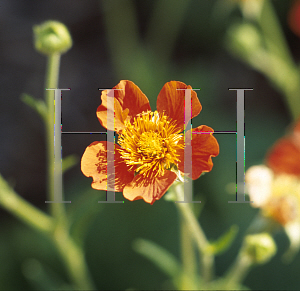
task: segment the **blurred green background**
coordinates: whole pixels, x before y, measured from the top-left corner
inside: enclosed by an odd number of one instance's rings
[[[246,169],[253,165],[262,163],[269,147],[284,134],[291,119],[282,95],[278,93],[265,77],[234,57],[226,48],[226,30],[237,21],[242,21],[243,17],[237,5],[239,1],[227,0],[216,1],[194,0],[145,0],[141,1],[115,0],[106,1],[86,0],[41,1],[2,0],[0,4],[0,67],[1,83],[0,108],[0,171],[18,193],[32,203],[45,210],[46,175],[44,131],[42,121],[30,108],[21,102],[20,95],[24,92],[41,99],[44,93],[44,76],[46,59],[33,49],[32,26],[49,19],[54,19],[63,22],[69,29],[73,38],[73,48],[61,58],[60,88],[71,88],[70,92],[63,92],[62,107],[63,131],[103,131],[96,117],[96,110],[100,103],[100,94],[97,88],[111,88],[124,78],[137,84],[150,100],[151,108],[155,109],[157,96],[163,85],[170,80],[177,80],[202,90],[197,92],[203,108],[199,116],[193,119],[193,127],[203,124],[210,126],[216,131],[234,131],[236,127],[236,93],[227,88],[253,88],[245,96]],[[132,245],[136,238],[148,239],[162,246],[180,259],[178,218],[174,204],[161,199],[151,206],[142,201],[131,202],[124,199],[121,193],[116,194],[117,200],[125,200],[124,204],[98,204],[97,200],[105,200],[105,192],[90,189],[91,179],[83,176],[79,163],[64,175],[64,186],[67,199],[73,203],[65,206],[75,221],[72,231],[78,242],[84,244],[88,265],[98,290],[122,290],[128,288],[143,290],[173,289],[169,279],[153,264],[133,250]],[[233,224],[240,226],[238,236],[229,250],[216,258],[216,275],[222,276],[236,256],[246,229],[257,212],[247,204],[227,204],[229,200],[235,200],[236,135],[215,134],[220,146],[220,155],[213,159],[214,167],[212,171],[194,182],[195,200],[202,200],[200,221],[209,239],[216,239]],[[62,285],[67,276],[54,247],[43,237],[27,227],[1,209],[0,242],[0,290],[50,290]],[[295,290],[299,288],[299,253],[290,265],[281,263],[281,256],[288,246],[288,240],[280,231],[275,237],[278,247],[278,255],[267,264],[253,269],[243,283],[251,289],[268,290]],[[287,27],[287,17],[292,1],[272,1],[294,60],[300,61],[300,40]],[[95,140],[105,140],[101,135],[71,134],[62,136],[63,155],[75,154],[79,159],[88,145]]]

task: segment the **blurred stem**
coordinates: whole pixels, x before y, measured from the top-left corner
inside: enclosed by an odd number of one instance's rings
[[[268,0],[255,1],[246,1],[240,2],[245,19],[248,23],[244,23],[240,26],[244,28],[246,27],[251,28],[254,39],[254,46],[245,43],[241,36],[237,37],[238,42],[241,41],[244,52],[240,51],[240,56],[249,64],[256,69],[264,74],[284,97],[288,108],[293,119],[296,120],[300,115],[300,73],[294,61],[279,21],[272,3]],[[255,14],[246,13],[247,9],[252,5],[256,5],[259,4],[260,8]],[[256,21],[255,25],[251,22]],[[235,48],[232,52],[236,53]],[[256,25],[259,29],[256,31]]]
[[[258,22],[261,28],[263,34],[267,40],[272,40],[266,42],[267,47],[269,52],[279,56],[283,62],[285,62],[289,69],[290,78],[286,78],[284,84],[277,83],[278,86],[284,94],[291,113],[294,120],[296,120],[300,115],[300,74],[294,62],[290,51],[285,38],[279,21],[273,6],[269,0],[265,0],[263,6],[261,15],[258,18]],[[291,83],[291,79],[296,78],[295,85],[294,87]]]
[[[124,1],[122,0],[113,0],[109,1],[99,1],[99,4],[104,11],[103,16],[103,20],[105,24],[108,42],[110,48],[111,56],[117,75],[121,78],[125,78],[130,79],[136,83],[143,84],[144,92],[148,92],[154,82],[153,81],[153,75],[150,71],[149,64],[149,60],[145,57],[145,52],[140,42],[138,28],[138,22],[135,9],[135,3],[131,0]],[[145,82],[145,76],[147,76],[147,82]]]
[[[70,279],[74,284],[76,288],[79,288],[84,290],[93,289],[93,285],[90,278],[83,251],[74,241],[70,236],[69,231],[68,219],[67,218],[64,203],[54,202],[56,203],[50,203],[50,210],[51,214],[56,221],[54,233],[50,235],[50,236],[57,248],[66,266]],[[60,187],[55,187],[54,182],[54,90],[45,90],[45,98],[47,106],[46,134],[47,138],[48,174],[48,201],[55,201],[55,197],[61,197],[61,200],[64,201],[62,190]],[[60,54],[56,53],[48,56],[48,60],[45,81],[45,85],[46,89],[57,89],[58,85],[60,62]]]
[[[25,223],[31,227],[41,232],[45,233],[49,233],[53,231],[54,225],[53,219],[49,216],[34,206],[29,203],[20,196],[12,189],[0,174],[0,205],[5,209]]]
[[[280,23],[277,17],[275,10],[273,6],[269,0],[264,0],[262,6],[262,10],[259,18],[257,16],[257,20],[265,37],[273,40],[272,43],[268,42],[267,45],[269,51],[273,51],[280,54],[281,58],[290,65],[294,65],[293,59],[292,57],[281,27]]]
[[[149,23],[148,30],[146,36],[146,42],[147,44],[160,60],[160,69],[166,70],[169,64],[172,53],[175,43],[180,31],[185,16],[190,3],[190,0],[181,1],[166,0],[162,1],[154,1],[154,10],[151,16]]]
[[[54,234],[53,239],[56,246],[63,260],[71,280],[74,284],[74,289],[91,290],[95,290],[88,269],[83,251],[74,241],[70,236],[67,228],[63,225],[59,224],[56,228]]]
[[[60,188],[54,186],[54,181],[54,90],[45,90],[45,99],[47,106],[46,136],[47,152],[48,176],[48,201],[55,201],[55,191],[61,193],[56,193],[57,197],[61,197],[64,202],[63,194]],[[45,81],[45,85],[46,89],[57,89],[58,85],[60,62],[60,54],[55,53],[48,56],[46,74]],[[50,203],[50,211],[53,217],[60,220],[65,219],[65,211],[63,203]]]
[[[29,226],[43,233],[54,242],[67,268],[70,279],[74,284],[77,289],[89,290],[94,289],[90,279],[87,267],[82,249],[77,246],[74,241],[69,235],[68,229],[61,223],[55,225],[53,218],[49,216],[29,203],[21,197],[12,189],[0,174],[0,205],[5,209],[25,223]]]
[[[251,260],[248,256],[239,254],[234,263],[225,276],[224,281],[224,286],[223,286],[225,290],[231,290],[237,288],[238,285],[242,283],[242,282],[246,276],[252,264]]]
[[[195,282],[196,274],[196,263],[195,259],[196,255],[193,242],[188,227],[185,220],[181,220],[180,224],[181,234],[181,253],[182,263],[183,275],[182,280],[183,278],[184,282],[181,282],[181,285],[185,287],[185,286],[189,287],[192,286],[192,282]],[[185,283],[185,279],[189,280],[193,281],[191,282],[186,282]]]
[[[214,256],[208,251],[209,247],[209,243],[206,237],[204,232],[201,227],[196,218],[191,207],[190,203],[175,203],[178,208],[182,218],[185,222],[189,230],[191,238],[193,237],[201,255],[201,270],[204,281],[208,282],[212,279],[214,270]],[[173,186],[173,188],[176,193],[179,200],[183,201],[184,199],[183,183],[178,183]]]

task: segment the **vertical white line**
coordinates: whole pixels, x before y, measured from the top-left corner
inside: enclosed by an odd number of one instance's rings
[[[244,102],[245,94],[245,90],[254,90],[252,89],[228,89],[237,91],[237,129],[236,134],[237,132],[236,157],[236,168],[237,186],[236,201],[228,201],[228,203],[252,203],[252,201],[245,201],[245,191],[244,187],[245,183],[245,130],[244,132],[245,126],[244,114],[245,108]]]
[[[186,89],[185,92],[185,117],[184,124],[185,122],[184,138],[185,142],[184,153],[184,173],[187,178],[184,183],[184,201],[190,203],[192,203],[192,185],[193,187],[192,180],[192,147],[191,143],[192,137],[192,124],[191,120],[192,114],[191,110],[192,106],[191,101],[191,89]]]
[[[114,91],[119,89],[107,89],[107,197],[106,201],[98,201],[98,203],[123,203],[123,201],[115,201],[115,156],[114,158],[115,151],[115,147],[114,122],[115,118],[114,103]]]
[[[185,177],[189,177],[184,179],[184,201],[176,201],[176,203],[201,203],[201,201],[192,201],[193,197],[193,192],[192,169],[192,110],[191,93],[192,89],[176,89],[185,91],[185,100],[184,123],[184,145],[185,143],[184,150],[184,173]],[[188,135],[188,130],[190,132]]]
[[[69,89],[45,89],[48,90],[54,90],[55,95],[54,99],[55,103],[54,111],[55,109],[54,132],[54,201],[45,201],[45,203],[71,203],[71,201],[63,201],[62,192],[63,194],[63,188],[62,165],[62,156],[61,133],[62,122],[61,113],[61,101],[62,95],[61,90],[71,90]]]

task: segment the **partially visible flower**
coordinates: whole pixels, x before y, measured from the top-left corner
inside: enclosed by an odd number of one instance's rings
[[[266,162],[267,165],[261,165],[250,167],[247,171],[245,176],[246,184],[250,198],[254,202],[252,205],[261,209],[262,216],[271,218],[283,226],[291,242],[291,247],[295,250],[300,247],[300,119],[293,127],[292,133],[278,140],[267,155]]]
[[[283,225],[296,220],[300,221],[300,119],[293,125],[292,132],[285,137],[279,139],[267,154],[266,165],[260,165],[251,167],[247,170],[245,178],[250,199],[253,200],[253,206],[262,208],[265,215],[273,217],[278,222]]]
[[[300,179],[300,118],[293,126],[291,133],[284,137],[278,140],[275,144],[271,149],[267,156],[266,161],[267,166],[270,167],[275,174],[288,174],[298,176]]]
[[[34,34],[34,41],[36,50],[43,54],[50,55],[56,53],[60,53],[60,54],[64,53],[69,50],[72,46],[72,39],[70,34],[67,28],[64,24],[57,21],[47,21],[39,25],[35,25],[33,28]]]
[[[245,178],[249,195],[254,207],[261,208],[263,216],[270,217],[285,227],[288,223],[299,222],[300,224],[300,181],[296,176],[284,174],[274,175],[271,169],[263,165],[250,167],[247,171]]]
[[[290,28],[296,35],[300,37],[300,2],[299,0],[295,0],[289,12],[288,17],[288,24]]]
[[[115,191],[121,191],[126,199],[133,200],[142,199],[146,202],[152,204],[162,197],[175,180],[184,172],[184,137],[182,133],[184,126],[189,120],[185,120],[185,91],[176,89],[193,89],[182,82],[172,81],[165,84],[159,94],[157,100],[157,110],[152,112],[147,98],[133,82],[124,80],[112,89],[122,89],[114,91],[114,124],[116,133],[119,134],[118,142],[115,146]],[[219,146],[212,134],[214,129],[203,125],[191,130],[200,134],[193,134],[192,143],[192,179],[198,179],[203,172],[209,172],[213,166],[211,158],[219,155]],[[84,152],[81,162],[81,168],[84,175],[93,178],[92,188],[100,190],[107,190],[107,142],[93,142]],[[111,110],[107,105],[107,90],[101,94],[102,103],[97,110],[97,116],[102,126],[107,127],[107,112]],[[197,116],[202,108],[195,91],[191,90],[191,96],[192,100],[191,117]],[[191,135],[190,131],[185,133]]]

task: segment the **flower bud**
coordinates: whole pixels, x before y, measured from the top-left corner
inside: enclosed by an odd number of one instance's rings
[[[50,55],[56,53],[64,53],[71,48],[72,44],[72,39],[68,30],[65,25],[57,21],[46,21],[40,25],[36,25],[33,27],[35,47],[39,52],[43,54]]]
[[[244,16],[245,17],[249,19],[259,19],[259,17],[260,17],[263,5],[263,1],[259,0],[242,0],[244,1],[239,1],[241,6],[242,12]]]
[[[276,244],[275,243],[272,237],[267,233],[259,233],[261,234],[247,235],[245,239],[242,251],[242,255],[244,255],[248,256],[251,260],[253,264],[262,264],[266,263],[276,254],[277,250]]]
[[[229,41],[227,44],[234,52],[247,59],[250,59],[254,57],[257,58],[262,54],[263,50],[262,39],[261,35],[259,31],[253,24],[247,23],[243,23],[241,24],[234,24],[228,29],[228,33],[227,41]]]

